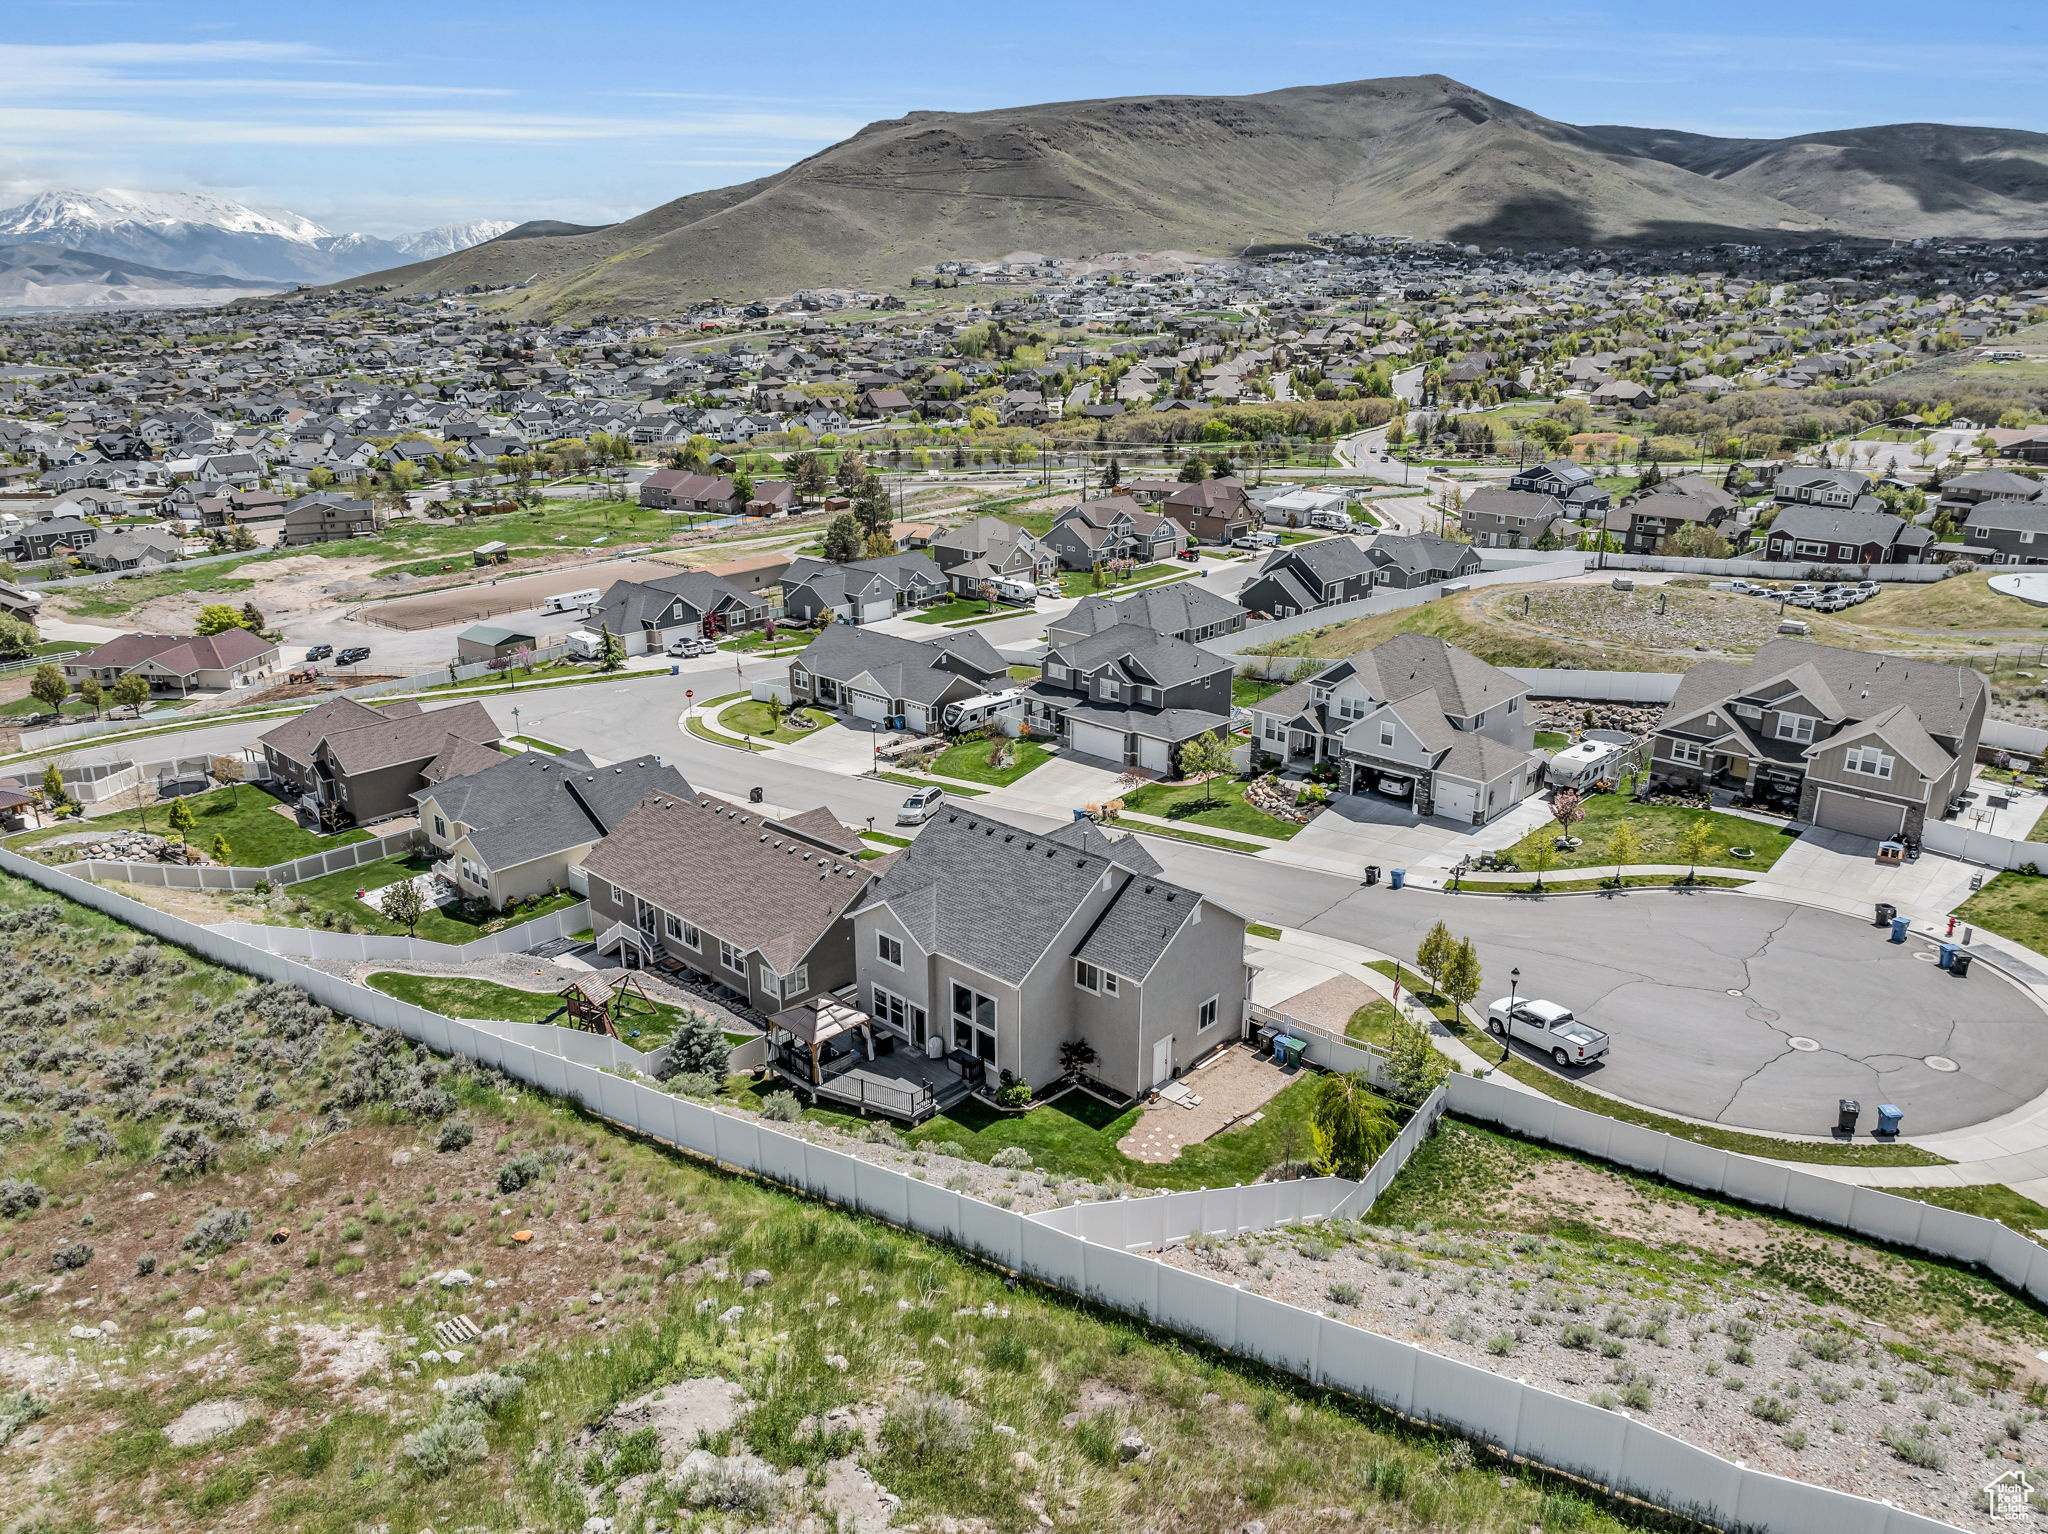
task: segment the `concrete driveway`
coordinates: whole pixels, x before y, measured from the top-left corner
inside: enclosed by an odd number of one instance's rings
[[[1471,826],[1421,817],[1398,803],[1363,794],[1334,796],[1328,809],[1308,823],[1289,841],[1281,857],[1356,877],[1366,864],[1379,864],[1383,870],[1394,868],[1413,869],[1443,852],[1450,844],[1471,834]]]

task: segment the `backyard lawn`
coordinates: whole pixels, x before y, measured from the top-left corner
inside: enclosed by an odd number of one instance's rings
[[[1533,745],[1540,749],[1556,751],[1566,748],[1570,743],[1569,736],[1561,732],[1539,730],[1534,733]]]
[[[1206,783],[1178,784],[1150,783],[1122,797],[1127,810],[1175,821],[1191,821],[1225,830],[1284,840],[1293,837],[1300,828],[1296,823],[1278,819],[1248,805],[1243,798],[1248,784],[1236,778],[1215,778]]]
[[[997,786],[1008,786],[1050,759],[1051,753],[1028,739],[1011,742],[983,739],[963,741],[948,748],[935,759],[928,770],[933,774]],[[1000,744],[1010,744],[1014,755],[1011,764],[1001,768],[990,765],[990,758]]]
[[[196,819],[186,838],[210,856],[216,835],[227,838],[231,855],[228,861],[235,866],[264,867],[367,839],[371,833],[357,828],[331,835],[317,835],[299,828],[295,820],[277,811],[278,801],[258,788],[243,786],[220,788],[185,798]],[[158,835],[170,835],[168,801],[142,810],[127,810],[79,821],[68,821],[51,831],[17,839],[17,844],[50,835],[92,830],[145,829]]]
[[[1376,998],[1365,1006],[1356,1010],[1347,1023],[1346,1032],[1347,1037],[1384,1048],[1389,1043],[1391,1024],[1400,1016],[1393,1003],[1383,998]]]
[[[797,713],[812,722],[812,729],[796,729],[786,722],[780,709],[767,702],[749,699],[729,705],[717,717],[718,724],[727,731],[775,743],[783,743],[810,738],[816,735],[817,729],[834,723],[833,715],[814,708],[800,708]]]
[[[1248,708],[1281,691],[1291,684],[1287,681],[1262,678],[1246,675],[1236,675],[1232,682],[1232,702],[1234,706]]]
[[[391,921],[356,896],[356,891],[376,889],[432,870],[433,858],[415,854],[387,858],[289,886],[287,893],[295,899],[304,898],[315,909],[347,914],[353,921],[355,930],[376,934],[405,936],[404,925]],[[479,906],[462,904],[439,907],[422,916],[411,935],[422,939],[448,944],[462,944],[577,903],[581,897],[564,891],[522,904],[514,911],[494,912]]]
[[[1687,864],[1675,846],[1682,830],[1703,817],[1713,831],[1713,846],[1699,866],[1738,868],[1754,873],[1769,869],[1794,839],[1777,825],[1716,812],[1675,806],[1638,803],[1626,794],[1598,794],[1585,799],[1586,815],[1570,832],[1583,840],[1579,848],[1556,851],[1554,869],[1612,867],[1608,840],[1615,826],[1625,818],[1635,826],[1642,848],[1637,864]],[[1561,834],[1556,821],[1550,821],[1502,853],[1503,859],[1529,869],[1531,850]],[[1746,859],[1733,856],[1730,847],[1749,847],[1754,855]]]
[[[393,997],[449,1016],[539,1024],[565,1005],[555,992],[525,990],[492,982],[459,977],[422,975],[382,970],[367,977],[366,984]],[[617,1023],[623,1040],[641,1050],[656,1050],[672,1037],[682,1022],[683,1010],[664,1002],[650,1001],[651,1011],[636,999],[628,999],[625,1018]],[[727,1033],[729,1042],[742,1043],[752,1034]]]
[[[1023,1146],[1048,1173],[1103,1182],[1114,1179],[1141,1186],[1183,1189],[1250,1183],[1278,1161],[1309,1156],[1308,1111],[1316,1072],[1306,1070],[1266,1104],[1258,1123],[1222,1133],[1187,1149],[1171,1163],[1155,1164],[1131,1160],[1116,1147],[1141,1116],[1139,1106],[1122,1110],[1076,1089],[1024,1114],[1001,1114],[971,1099],[906,1135],[911,1143],[930,1147],[949,1141],[967,1158],[987,1162],[1006,1146]],[[766,1092],[787,1089],[777,1081],[752,1082],[737,1078],[727,1089],[751,1106]],[[857,1133],[867,1128],[863,1120],[833,1111],[810,1109],[803,1116]]]

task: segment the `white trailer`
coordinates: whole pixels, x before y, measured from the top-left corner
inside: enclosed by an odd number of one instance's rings
[[[556,594],[545,599],[541,610],[551,612],[560,612],[573,610],[586,611],[598,605],[602,598],[602,588],[589,588],[581,590]]]

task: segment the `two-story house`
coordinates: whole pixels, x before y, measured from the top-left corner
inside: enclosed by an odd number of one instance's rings
[[[2009,501],[2026,502],[2039,500],[2048,494],[2048,484],[2037,478],[2004,469],[1991,468],[1958,475],[1948,480],[1940,489],[1937,507],[1950,513],[1966,526],[1976,506],[1989,502]]]
[[[715,797],[651,793],[590,850],[584,862],[598,953],[616,953],[631,967],[681,967],[744,995],[763,1015],[848,986],[855,980],[851,909],[868,892],[876,866],[860,859],[860,839],[823,809],[779,821]]]
[[[1922,563],[1935,540],[1932,531],[1885,511],[1875,497],[1864,497],[1865,506],[1842,508],[1819,504],[1795,503],[1782,506],[1761,537],[1763,558],[1773,561],[1817,561],[1837,565]]]
[[[1964,550],[1968,557],[1985,564],[2024,565],[2048,563],[2048,500],[1992,499],[1970,505],[1969,520],[1963,530]]]
[[[527,751],[490,767],[432,784],[414,793],[423,837],[442,858],[435,870],[464,896],[500,909],[509,901],[569,888],[589,850],[618,826],[651,793],[694,799],[694,792],[676,769],[649,755],[599,768],[581,750],[552,755]]]
[[[1123,623],[1134,623],[1179,640],[1195,644],[1243,629],[1247,620],[1244,607],[1193,582],[1176,582],[1120,597],[1086,596],[1067,613],[1047,623],[1047,642],[1056,645],[1077,640]]]
[[[1569,517],[1563,504],[1551,496],[1532,492],[1489,487],[1472,491],[1460,512],[1461,525],[1475,546],[1524,549],[1533,548]]]
[[[1268,555],[1250,580],[1238,591],[1238,601],[1247,611],[1282,618],[1367,596],[1378,579],[1378,568],[1366,544],[1354,538],[1334,537],[1283,547]]]
[[[1058,567],[1058,556],[1028,531],[987,515],[935,531],[925,548],[956,594],[976,594],[985,584],[998,580],[1016,580],[1033,584],[1050,579]]]
[[[1783,811],[1806,823],[1872,838],[1919,836],[1926,821],[1943,819],[1970,779],[1989,694],[1986,679],[1973,669],[1785,639],[1762,646],[1747,664],[1706,660],[1689,669],[1654,731],[1650,764],[1652,783],[1723,793]]]
[[[385,526],[385,517],[371,501],[352,498],[331,492],[320,492],[301,497],[289,503],[284,512],[278,541],[280,546],[301,546],[319,542],[373,536]]]
[[[1481,557],[1472,545],[1426,533],[1405,535],[1381,534],[1366,547],[1366,554],[1372,565],[1375,584],[1404,590],[1463,578],[1478,572],[1482,566]]]
[[[1081,755],[1170,775],[1181,746],[1195,738],[1229,729],[1233,662],[1225,657],[1135,623],[1128,622],[1048,647],[1039,679],[1025,691],[1025,716],[1034,726]]]
[[[893,718],[904,720],[902,728],[923,732],[939,730],[946,705],[1009,689],[1007,664],[986,638],[970,629],[940,634],[929,640],[918,640],[842,625],[827,626],[789,665],[789,682],[792,699],[880,725]]]
[[[671,638],[721,635],[757,627],[767,620],[770,603],[765,595],[750,593],[706,571],[695,570],[645,581],[618,581],[609,586],[587,621],[590,626],[605,625],[624,642],[628,654],[659,653]]]
[[[1802,504],[1844,509],[1853,507],[1870,492],[1871,480],[1867,475],[1852,470],[1800,467],[1780,469],[1771,485],[1775,500],[1782,505]]]
[[[1716,483],[1700,475],[1683,475],[1664,481],[1649,490],[1634,494],[1605,515],[1605,530],[1615,537],[1627,554],[1654,554],[1665,540],[1688,526],[1704,527],[1732,538],[1742,503]]]
[[[1184,530],[1190,543],[1226,544],[1255,530],[1261,517],[1246,497],[1243,483],[1233,478],[1200,480],[1179,485],[1156,505],[1159,512]]]
[[[1187,545],[1187,532],[1178,523],[1145,508],[1130,496],[1114,496],[1094,501],[1086,501],[1061,513],[1042,541],[1065,568],[1082,571],[1112,560],[1130,560],[1142,563],[1176,557]]]
[[[414,811],[414,793],[451,777],[497,765],[505,759],[496,747],[502,733],[481,702],[470,701],[427,712],[416,700],[400,700],[374,710],[352,699],[337,697],[284,722],[259,737],[268,776],[310,799],[313,811],[332,823],[366,824]]]
[[[1525,798],[1537,783],[1532,757],[1533,727],[1525,707],[1528,685],[1438,637],[1404,633],[1329,668],[1262,701],[1253,708],[1255,749],[1297,769],[1335,762],[1343,792],[1372,793],[1412,806],[1418,815],[1446,818],[1462,824],[1484,823]]]
[[[1085,1073],[1114,1091],[1135,1096],[1167,1083],[1244,1031],[1252,972],[1244,961],[1245,919],[1207,897],[1163,878],[1158,862],[1135,837],[1112,841],[1086,821],[1035,832],[965,809],[946,809],[888,867],[853,916],[859,1005],[880,1026],[919,1050],[930,1040],[979,1061],[985,1077],[1043,1084],[1062,1076],[1061,1045],[1084,1041],[1095,1054]]]
[[[1561,503],[1572,517],[1582,519],[1607,511],[1611,503],[1610,495],[1598,485],[1596,476],[1590,468],[1567,459],[1558,459],[1524,468],[1509,479],[1508,489],[1547,496]]]
[[[841,564],[807,556],[795,558],[781,579],[784,610],[792,620],[803,623],[870,623],[944,600],[948,590],[947,578],[936,563],[920,550]]]

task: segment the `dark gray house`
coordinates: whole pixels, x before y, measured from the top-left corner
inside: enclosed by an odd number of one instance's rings
[[[1373,540],[1366,551],[1374,569],[1376,584],[1405,589],[1464,578],[1481,570],[1482,560],[1474,546],[1424,533],[1408,535],[1383,534]]]
[[[1609,493],[1599,487],[1595,473],[1586,466],[1567,460],[1554,460],[1523,469],[1509,479],[1508,489],[1547,496],[1561,503],[1572,517],[1582,519],[1606,511],[1611,503]]]
[[[1035,727],[1080,754],[1170,775],[1179,746],[1196,737],[1229,728],[1233,663],[1227,658],[1128,621],[1082,638],[1052,644],[1044,658],[1040,677],[1025,693],[1026,716]]]
[[[1459,514],[1462,527],[1475,546],[1525,549],[1534,547],[1569,517],[1564,505],[1553,496],[1535,492],[1489,487],[1472,491]]]
[[[1058,567],[1058,557],[1028,531],[991,516],[981,516],[932,534],[926,549],[956,594],[974,594],[985,584],[998,580],[1018,580],[1033,584],[1051,577]]]
[[[1243,629],[1247,620],[1245,610],[1233,601],[1191,582],[1179,582],[1117,598],[1094,596],[1083,598],[1071,611],[1047,624],[1047,640],[1054,644],[1068,643],[1123,623],[1135,623],[1175,639],[1196,643]]]
[[[647,581],[617,581],[610,586],[587,621],[591,627],[603,623],[624,641],[628,654],[658,653],[672,637],[718,635],[758,627],[769,616],[769,601],[763,594],[748,592],[706,571],[685,571]]]
[[[941,728],[944,705],[1009,689],[1007,663],[984,637],[970,630],[945,633],[923,641],[842,625],[831,625],[790,662],[789,679],[793,700],[879,724],[891,718],[902,718],[906,729],[931,732]]]
[[[1365,545],[1352,538],[1334,537],[1281,548],[1268,555],[1256,574],[1238,591],[1238,602],[1248,611],[1281,618],[1369,595],[1376,580],[1376,566]]]
[[[1063,567],[1074,570],[1090,569],[1099,562],[1126,559],[1144,563],[1175,557],[1187,546],[1187,531],[1170,519],[1147,510],[1130,496],[1116,496],[1082,503],[1060,514],[1041,543],[1053,551]]]
[[[782,577],[783,606],[788,617],[797,622],[864,624],[945,600],[949,584],[939,565],[923,552],[907,552],[841,564],[810,557],[797,557]]]
[[[1773,561],[1814,561],[1837,565],[1886,564],[1915,564],[1923,562],[1935,540],[1932,531],[1891,514],[1873,497],[1863,497],[1867,505],[1844,509],[1822,504],[1795,503],[1782,506],[1760,539],[1764,558]]]

